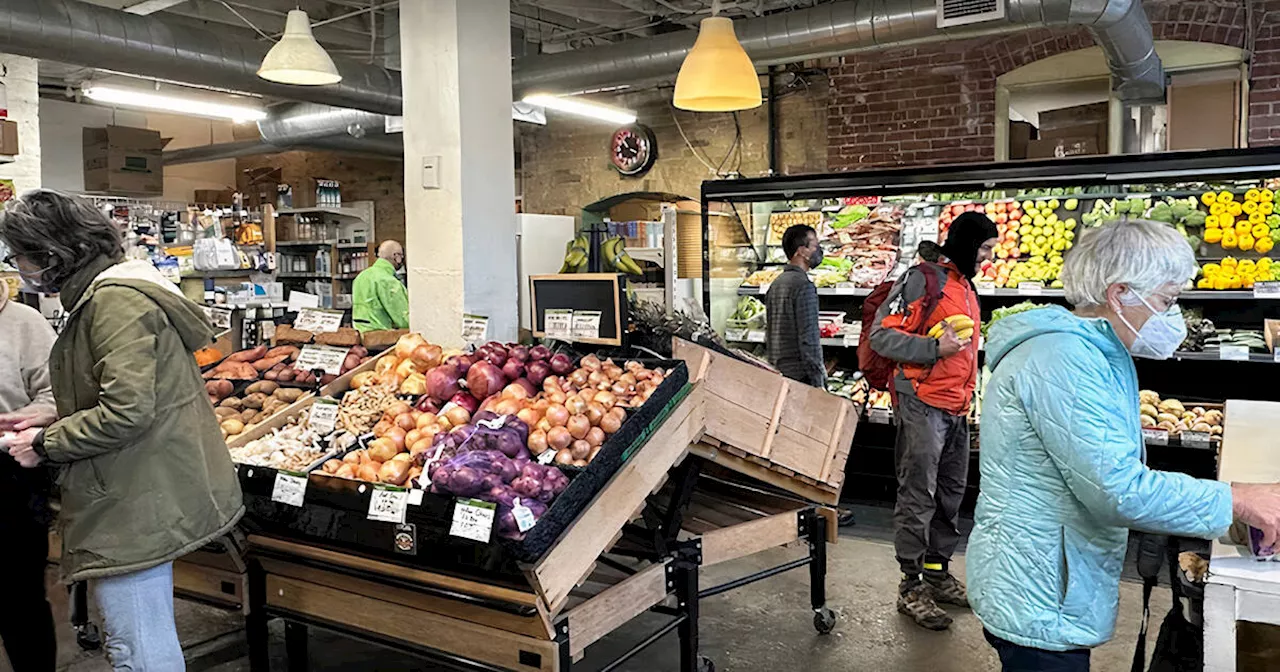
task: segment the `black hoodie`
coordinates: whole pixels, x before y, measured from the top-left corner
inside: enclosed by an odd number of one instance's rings
[[[942,253],[954,263],[959,271],[971,280],[977,274],[977,252],[986,240],[1000,236],[996,224],[982,213],[971,211],[963,213],[952,222],[945,241],[941,247]]]

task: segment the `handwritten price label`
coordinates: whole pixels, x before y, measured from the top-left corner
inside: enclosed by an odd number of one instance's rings
[[[546,310],[544,317],[544,329],[546,338],[551,339],[569,341],[573,340],[573,329],[574,311],[570,309]]]
[[[311,371],[317,369],[323,370],[327,374],[338,375],[341,371],[342,364],[350,349],[319,345],[306,345],[302,349],[294,366],[296,370]]]
[[[367,519],[372,520],[400,524],[404,523],[409,494],[407,490],[382,486],[375,486],[371,496]]]
[[[294,324],[295,329],[317,333],[330,333],[337,332],[341,325],[343,313],[336,311],[329,311],[311,308],[303,308],[299,312]]]
[[[312,404],[309,417],[308,426],[321,435],[328,435],[334,431],[338,417],[339,407],[338,403],[325,400],[317,400]]]
[[[308,481],[305,474],[282,471],[277,471],[272,496],[272,501],[292,506],[299,507],[303,506],[304,499]]]
[[[1142,431],[1145,442],[1150,445],[1154,445],[1163,446],[1168,445],[1169,434],[1166,430],[1157,428],[1144,428]]]
[[[483,543],[488,543],[491,539],[493,523],[496,515],[496,505],[492,503],[478,500],[460,500],[456,503],[450,531],[450,535]]]
[[[480,342],[486,340],[488,331],[488,318],[484,316],[474,315],[467,314],[463,316],[462,338],[465,343],[469,343]]]
[[[572,321],[572,333],[574,340],[584,340],[599,339],[600,333],[601,311],[574,311]]]

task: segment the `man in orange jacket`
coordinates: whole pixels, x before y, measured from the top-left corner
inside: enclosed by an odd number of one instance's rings
[[[948,563],[960,540],[959,510],[966,486],[969,457],[968,411],[976,383],[978,340],[969,335],[962,337],[945,321],[940,338],[929,337],[928,332],[947,317],[959,314],[971,318],[975,331],[981,319],[976,289],[972,281],[982,263],[990,259],[999,234],[995,224],[981,213],[971,212],[956,218],[950,228],[937,263],[922,263],[909,269],[895,284],[879,309],[870,336],[873,351],[898,363],[892,384],[897,428],[895,457],[898,486],[894,515],[895,550],[903,575],[899,590],[898,610],[923,627],[935,630],[947,629],[953,620],[938,606],[939,602],[968,607],[965,585],[949,573]],[[925,273],[935,274],[936,282],[927,282]],[[930,285],[936,287],[936,296],[927,296]]]

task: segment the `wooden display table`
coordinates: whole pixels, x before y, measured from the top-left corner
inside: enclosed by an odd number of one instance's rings
[[[1204,671],[1209,672],[1237,672],[1237,622],[1245,621],[1280,627],[1280,562],[1260,562],[1250,557],[1243,557],[1238,546],[1214,541],[1204,600]],[[1232,400],[1227,402],[1223,444],[1220,452],[1219,481],[1280,483],[1280,448],[1274,437],[1274,420],[1280,416],[1280,403]]]

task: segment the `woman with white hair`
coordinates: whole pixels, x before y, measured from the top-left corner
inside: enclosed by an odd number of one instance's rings
[[[1053,305],[1002,319],[991,326],[986,358],[992,373],[985,394],[980,460],[981,486],[966,562],[970,601],[1006,671],[1075,671],[1089,669],[1089,651],[1113,635],[1118,606],[1119,582],[1130,529],[1206,539],[1223,535],[1235,517],[1263,530],[1266,544],[1274,544],[1280,531],[1280,485],[1229,484],[1149,469],[1144,463],[1137,377],[1132,357],[1167,359],[1185,337],[1185,325],[1176,298],[1197,269],[1191,248],[1173,228],[1157,222],[1127,220],[1087,232],[1066,259],[1061,277],[1074,312]]]

